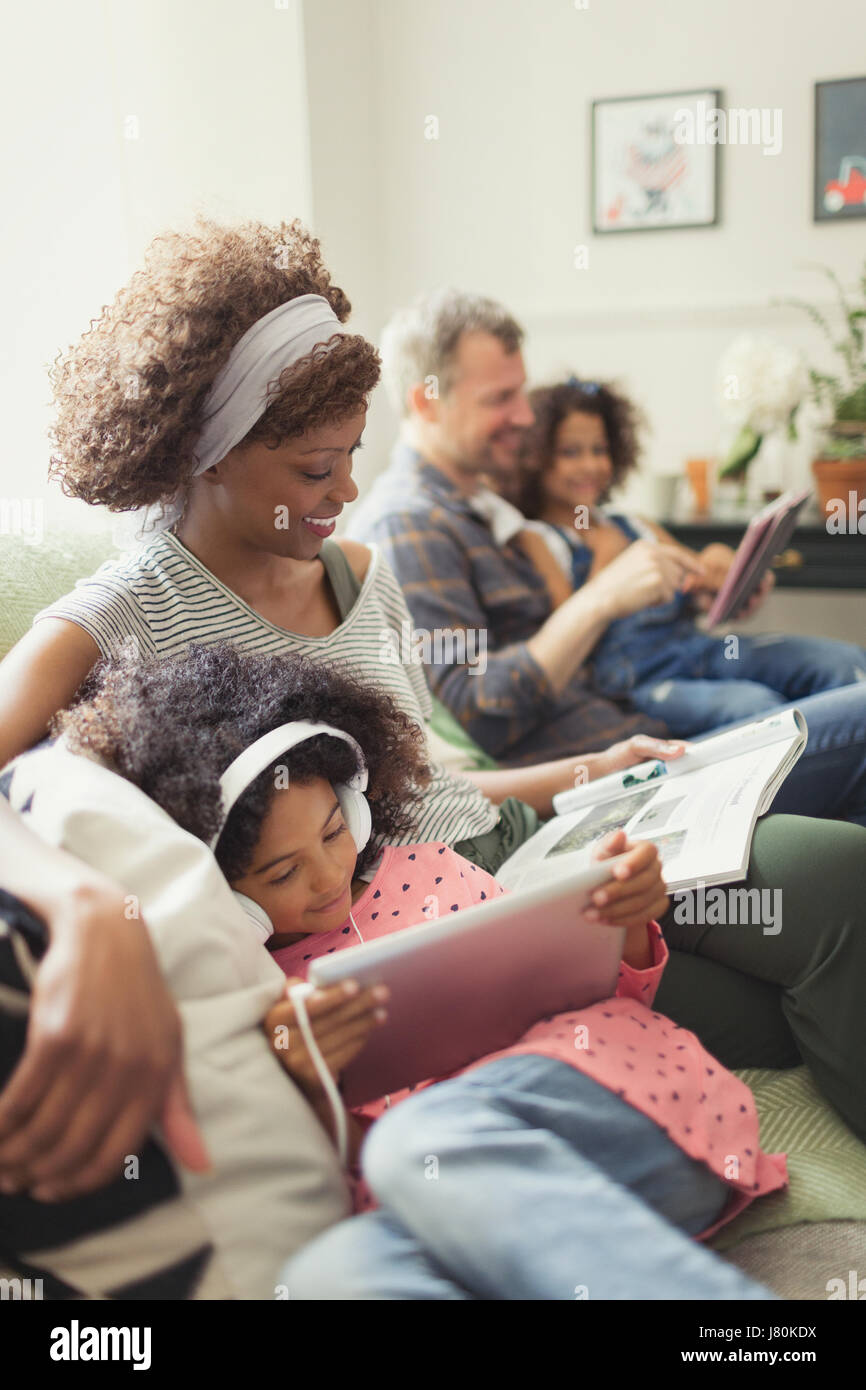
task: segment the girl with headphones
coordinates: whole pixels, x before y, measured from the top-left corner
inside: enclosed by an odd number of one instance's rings
[[[590,1287],[593,1297],[635,1297],[648,1285],[663,1297],[762,1298],[770,1295],[692,1240],[724,1223],[756,1197],[786,1184],[784,1158],[761,1152],[754,1102],[748,1089],[704,1051],[698,1039],[651,1009],[667,953],[655,919],[667,902],[654,845],[628,846],[621,832],[603,853],[623,855],[617,876],[594,894],[599,919],[627,929],[617,996],[578,1013],[541,1020],[513,1045],[457,1073],[363,1107],[350,1120],[352,1150],[372,1124],[360,1155],[359,1213],[298,1255],[284,1275],[291,1297],[573,1298],[575,1285]],[[379,989],[297,990],[312,958],[475,905],[504,891],[490,875],[442,843],[417,843],[410,838],[427,772],[422,734],[386,693],[333,668],[292,657],[245,654],[227,645],[192,648],[178,657],[110,662],[93,676],[80,701],[56,721],[68,749],[98,756],[142,789],[187,830],[208,842],[239,899],[238,930],[257,932],[290,978],[289,997],[269,1011],[265,1024],[276,1055],[326,1125],[341,1136],[339,1075],[383,1018],[387,999]],[[578,1030],[587,1032],[589,1047],[577,1047]]]

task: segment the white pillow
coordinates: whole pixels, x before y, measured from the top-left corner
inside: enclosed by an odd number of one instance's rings
[[[181,1195],[123,1228],[100,1232],[51,1253],[51,1272],[93,1294],[145,1277],[156,1256],[181,1257],[197,1229],[214,1250],[193,1297],[274,1298],[279,1267],[299,1247],[349,1211],[349,1198],[336,1155],[319,1123],[270,1050],[260,1025],[264,1012],[283,993],[284,977],[236,902],[209,848],[185,831],[137,788],[93,759],[72,754],[61,742],[21,756],[11,767],[10,801],[36,833],[110,876],[130,897],[130,912],[141,911],[183,1021],[186,1072],[191,1098],[213,1165],[212,1174],[198,1176],[176,1167]],[[33,1263],[46,1266],[45,1252],[33,1253]],[[170,1249],[176,1231],[179,1249]]]

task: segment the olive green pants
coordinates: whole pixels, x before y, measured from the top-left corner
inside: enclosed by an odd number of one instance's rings
[[[776,814],[757,822],[747,876],[741,884],[725,886],[724,903],[735,903],[730,890],[757,890],[766,897],[751,896],[758,912],[726,910],[727,919],[713,924],[713,909],[707,910],[711,889],[701,896],[677,894],[661,924],[671,955],[654,1002],[658,1010],[697,1035],[708,1049],[728,1068],[809,1066],[817,1086],[860,1138],[866,1140],[866,828],[845,822]],[[502,806],[505,815],[490,834],[454,847],[492,873],[533,829],[530,816],[524,826],[512,806]]]
[[[866,828],[850,823],[777,814],[757,822],[748,874],[741,887],[777,893],[778,919],[768,932],[766,922],[710,925],[684,922],[686,899],[677,900],[660,923],[671,954],[654,1005],[697,1036],[729,1068],[809,1066],[817,1086],[860,1138],[866,1140]]]

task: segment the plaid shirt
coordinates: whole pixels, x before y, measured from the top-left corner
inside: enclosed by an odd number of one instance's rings
[[[486,522],[445,475],[404,444],[397,444],[391,464],[350,518],[348,533],[359,540],[378,543],[399,580],[416,629],[407,638],[424,661],[433,690],[481,747],[504,763],[515,766],[602,749],[635,733],[666,734],[666,727],[646,716],[625,713],[618,705],[595,695],[576,674],[560,694],[555,693],[547,676],[528,650],[527,642],[550,615],[551,606],[544,581],[516,544],[497,545]],[[454,661],[461,649],[470,659]]]

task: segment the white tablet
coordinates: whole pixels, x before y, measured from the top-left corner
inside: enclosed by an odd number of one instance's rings
[[[616,858],[565,875],[553,873],[540,883],[432,922],[427,922],[314,961],[307,976],[312,985],[329,985],[353,978],[365,987],[384,982],[391,989],[387,1022],[374,1032],[360,1054],[342,1073],[340,1089],[348,1106],[356,1106],[433,1077],[441,1076],[512,1043],[542,1018],[587,1006],[614,995],[625,932],[584,918],[590,892],[610,878]]]

